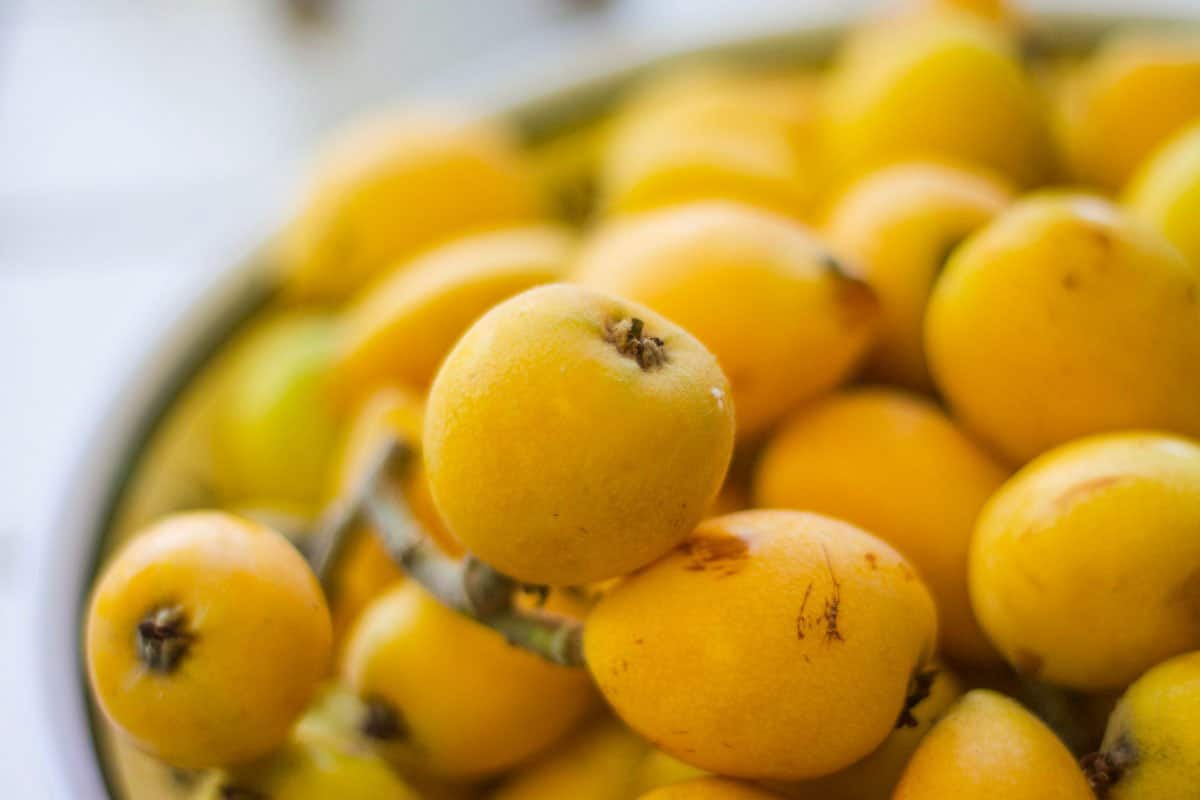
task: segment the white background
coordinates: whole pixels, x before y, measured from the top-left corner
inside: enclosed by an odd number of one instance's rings
[[[288,20],[282,0],[0,0],[0,797],[46,798],[48,771],[53,769],[53,731],[42,730],[29,643],[36,632],[39,551],[56,488],[108,395],[152,336],[207,278],[284,216],[300,165],[322,134],[355,111],[421,94],[465,101],[588,61],[776,20],[823,19],[870,3],[849,1],[629,0],[607,4],[542,0],[333,0],[333,19],[326,26],[306,28]],[[1090,1],[1031,4],[1059,9],[1137,10],[1134,3]],[[1200,0],[1151,4],[1200,14]]]

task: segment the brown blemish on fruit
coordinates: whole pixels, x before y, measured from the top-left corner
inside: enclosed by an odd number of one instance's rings
[[[691,571],[715,571],[722,577],[729,577],[740,571],[748,558],[749,548],[746,542],[739,537],[726,535],[713,535],[697,533],[679,545],[679,549],[687,559],[684,569]]]
[[[1014,655],[1013,666],[1019,675],[1030,680],[1038,680],[1044,665],[1044,658],[1038,654],[1028,649],[1018,649]]]
[[[813,588],[813,583],[810,581],[807,586],[805,592],[796,621],[796,630],[797,638],[801,640],[805,639],[805,631],[809,624],[806,614],[806,607],[811,595]]]
[[[1168,595],[1168,601],[1181,604],[1187,607],[1195,617],[1200,618],[1200,567],[1190,573],[1183,581],[1176,585]]]
[[[219,797],[223,800],[269,800],[268,795],[255,789],[227,784],[223,784],[218,789]]]
[[[1099,800],[1104,800],[1108,795],[1112,787],[1119,782],[1129,767],[1136,763],[1137,757],[1136,749],[1126,736],[1119,736],[1112,748],[1106,751],[1095,752],[1083,757],[1080,764],[1091,788]]]
[[[1073,272],[1068,272],[1062,277],[1060,282],[1063,288],[1069,291],[1074,291],[1079,287],[1080,283],[1079,276]]]
[[[139,659],[151,671],[166,674],[173,672],[187,653],[195,637],[188,629],[186,613],[180,605],[158,606],[146,614],[139,622],[136,629],[136,645]]]
[[[401,738],[408,732],[403,717],[393,705],[379,697],[373,697],[365,700],[365,711],[360,726],[361,733],[370,738],[381,741],[389,741]]]
[[[830,557],[826,548],[822,544],[822,550],[833,587],[833,593],[826,599],[823,615],[826,625],[825,640],[830,642],[835,641],[845,641],[839,629],[839,617],[841,601],[841,595],[840,584],[833,569]]]
[[[1090,495],[1124,480],[1128,476],[1118,475],[1109,475],[1107,476],[1100,476],[1084,481],[1069,488],[1055,499],[1053,504],[1055,511],[1061,511],[1073,504]]]
[[[669,361],[664,341],[660,338],[645,334],[643,320],[636,318],[624,318],[617,320],[610,320],[605,327],[605,339],[615,347],[618,353],[635,361],[644,372],[659,368]]]
[[[878,556],[872,552],[865,553],[864,559],[872,571],[878,570]]]

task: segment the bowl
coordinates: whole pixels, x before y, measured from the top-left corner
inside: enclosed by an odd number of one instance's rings
[[[170,439],[186,438],[188,391],[224,342],[271,298],[276,286],[267,246],[244,250],[251,254],[223,268],[186,308],[151,339],[152,343],[103,404],[75,465],[56,497],[56,517],[48,532],[38,613],[39,647],[35,655],[41,679],[46,731],[53,731],[54,777],[62,796],[76,798],[119,796],[145,798],[187,797],[188,778],[110,740],[89,701],[84,674],[80,631],[87,594],[102,557],[132,520],[188,505],[188,466],[172,451]],[[516,86],[491,90],[491,100],[475,108],[510,121],[525,139],[535,143],[553,138],[603,113],[638,76],[684,59],[709,58],[776,64],[818,63],[827,58],[845,25],[775,29],[699,44],[659,44],[645,52],[616,52],[594,64],[563,69],[561,63],[546,63],[542,72]],[[1057,51],[1083,50],[1112,27],[1168,20],[1166,16],[1041,16],[1032,21],[1031,37]]]

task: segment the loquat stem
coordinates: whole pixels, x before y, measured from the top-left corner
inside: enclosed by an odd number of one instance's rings
[[[566,617],[517,608],[512,601],[519,590],[544,587],[526,587],[470,554],[456,560],[445,554],[415,519],[398,485],[410,475],[415,454],[407,442],[393,438],[380,447],[360,482],[347,498],[334,504],[320,521],[310,562],[327,591],[332,590],[338,562],[362,522],[367,522],[380,538],[391,557],[406,573],[443,604],[502,634],[511,644],[528,650],[556,664],[574,667],[583,666],[581,622]]]

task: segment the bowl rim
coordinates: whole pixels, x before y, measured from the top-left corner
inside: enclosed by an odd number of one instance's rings
[[[75,798],[112,797],[113,784],[96,736],[83,655],[83,625],[89,591],[97,572],[103,543],[130,471],[162,418],[192,377],[243,320],[268,297],[274,286],[261,238],[232,251],[243,255],[205,277],[180,314],[150,327],[145,346],[135,353],[84,429],[88,431],[67,472],[50,494],[51,509],[40,556],[34,610],[37,639],[33,644],[33,656],[51,765],[50,782],[58,796]],[[560,58],[543,58],[532,73],[523,69],[520,80],[485,79],[479,115],[512,119],[527,131],[564,130],[596,113],[605,103],[641,74],[693,57],[742,60],[787,53],[794,63],[819,59],[847,29],[850,13],[840,12],[832,18],[786,25],[769,22],[758,28],[614,53],[598,62],[564,68]],[[1190,26],[1200,19],[1172,9],[1139,9],[1139,13],[1037,14],[1029,17],[1033,29],[1054,36],[1068,35],[1081,43],[1091,42],[1112,27],[1175,22]]]

